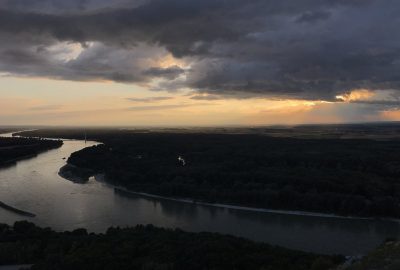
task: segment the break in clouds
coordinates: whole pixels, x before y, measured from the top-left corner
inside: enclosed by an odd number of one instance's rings
[[[106,80],[144,85],[156,90],[193,89],[199,94],[208,93],[212,99],[219,96],[248,97],[298,98],[312,100],[331,100],[354,89],[387,90],[394,92],[400,89],[400,2],[396,0],[234,0],[122,0],[115,1],[94,0],[0,0],[0,73],[24,76],[35,76],[79,81]]]

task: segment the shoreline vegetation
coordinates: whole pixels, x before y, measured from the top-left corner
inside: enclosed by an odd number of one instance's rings
[[[87,130],[88,139],[102,142],[102,144],[87,148],[72,154],[68,160],[68,164],[89,170],[89,177],[95,174],[104,174],[108,183],[135,192],[170,198],[191,198],[192,201],[223,206],[223,205],[253,209],[271,209],[293,214],[318,213],[329,216],[396,219],[400,218],[400,185],[396,180],[400,174],[400,158],[394,154],[400,149],[400,142],[395,140],[379,141],[360,139],[302,139],[269,137],[255,134],[168,133],[150,133],[125,130]],[[61,137],[71,139],[83,139],[81,130],[42,130],[19,133],[23,136]],[[179,158],[186,160],[184,165]]]
[[[254,212],[261,212],[265,213],[278,214],[300,216],[318,217],[327,218],[345,219],[368,220],[374,220],[379,219],[391,221],[395,222],[400,223],[400,219],[391,218],[369,217],[343,216],[332,214],[313,212],[299,211],[281,210],[261,208],[245,207],[246,206],[233,205],[217,203],[211,203],[182,198],[178,198],[168,197],[152,194],[132,191],[122,187],[114,187],[115,191],[125,195],[131,194],[151,198],[167,200],[185,203],[194,204],[202,206],[208,206],[227,209],[247,211]]]
[[[0,137],[0,167],[3,167],[15,164],[18,161],[35,157],[39,154],[47,151],[61,147],[64,143],[60,140],[49,140],[37,138],[9,137]]]
[[[96,174],[93,170],[78,167],[70,164],[67,164],[59,170],[59,175],[63,178],[78,184],[86,184],[92,176],[97,181],[105,184],[113,188],[115,192],[125,196],[140,196],[157,199],[172,201],[203,206],[207,206],[227,209],[269,213],[275,214],[294,215],[301,216],[318,217],[329,218],[346,219],[369,220],[381,219],[400,223],[400,219],[391,218],[369,217],[347,216],[343,216],[332,214],[313,212],[299,211],[281,210],[249,207],[217,203],[211,203],[203,201],[194,200],[190,198],[168,197],[160,195],[130,190],[122,186],[117,186],[106,180],[104,175],[100,174]]]
[[[32,269],[73,269],[77,270],[104,269],[125,269],[180,270],[189,269],[193,270],[214,269],[222,270],[226,269],[251,270],[263,269],[278,270],[331,270],[344,262],[345,258],[339,255],[333,256],[298,251],[256,242],[233,236],[205,232],[199,233],[186,232],[179,229],[168,229],[158,228],[151,225],[122,228],[111,227],[103,234],[88,233],[84,228],[68,232],[56,232],[48,228],[40,228],[29,222],[22,221],[16,223],[12,226],[0,224],[0,265],[20,265],[24,264],[33,265]]]
[[[263,243],[256,242],[233,236],[205,232],[195,233],[186,232],[179,229],[170,229],[158,228],[152,225],[138,225],[134,227],[111,227],[104,233],[99,234],[89,233],[83,228],[71,231],[59,232],[54,231],[50,228],[41,228],[32,223],[25,221],[17,221],[12,226],[0,223],[0,266],[23,265],[33,270],[64,269],[88,270],[93,269],[115,269],[182,270],[186,269],[197,270],[209,269],[228,270],[234,269],[241,270],[260,270],[264,269],[277,270],[372,270],[376,269],[389,270],[399,269],[400,261],[400,242],[390,238],[374,250],[364,256],[346,257],[339,255],[325,255],[288,249]]]
[[[0,164],[0,169],[4,167],[8,167],[14,165],[19,161],[25,160],[33,158],[37,156],[37,154],[28,154],[30,155],[21,156],[8,160],[2,161]]]
[[[95,172],[93,170],[89,169],[81,168],[71,164],[67,164],[61,168],[60,169],[58,174],[63,178],[73,182],[82,184],[86,183],[89,179],[90,177],[94,176]]]
[[[39,154],[62,146],[63,142],[58,140],[46,140],[42,139],[22,138],[16,138],[0,137],[0,168],[11,166],[15,164],[19,161],[35,157]],[[27,211],[21,210],[9,205],[4,202],[0,201],[0,208],[18,215],[22,216],[31,217],[35,217],[36,215]]]

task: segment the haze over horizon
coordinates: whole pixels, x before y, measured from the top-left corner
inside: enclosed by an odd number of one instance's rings
[[[399,20],[400,2],[392,0],[304,0],[298,1],[246,0],[118,0],[114,1],[94,0],[0,0],[0,125],[26,125],[179,126],[256,125],[372,122],[400,120],[400,47]]]

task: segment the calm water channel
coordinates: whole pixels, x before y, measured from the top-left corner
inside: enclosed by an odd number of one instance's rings
[[[293,215],[248,211],[209,206],[204,206],[180,202],[121,193],[110,186],[92,179],[86,184],[75,184],[60,177],[57,172],[67,162],[62,158],[68,158],[71,153],[96,143],[90,142],[66,140],[61,148],[43,153],[34,158],[21,161],[13,166],[0,169],[0,200],[17,208],[37,214],[35,218],[28,218],[0,209],[0,223],[12,223],[18,220],[29,220],[41,226],[49,226],[57,230],[69,230],[82,227],[95,232],[104,232],[109,226],[124,226],[140,224],[153,224],[157,226],[174,228],[178,227],[184,230],[193,232],[208,231],[234,235],[295,249],[323,253],[338,253],[348,255],[359,255],[371,250],[389,237],[400,237],[400,223],[392,221],[352,219]]]

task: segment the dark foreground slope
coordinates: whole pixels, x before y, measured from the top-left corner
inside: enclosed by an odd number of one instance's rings
[[[0,167],[6,165],[11,164],[21,159],[34,156],[42,152],[52,149],[57,148],[62,146],[62,141],[52,140],[35,139],[25,138],[6,138],[0,137]]]
[[[400,154],[400,141],[396,140],[381,141],[361,139],[310,139],[280,138],[254,134],[178,133],[170,132],[166,133],[122,131],[110,130],[87,130],[88,138],[100,141],[105,144],[85,149],[73,154],[68,161],[72,165],[105,174],[107,181],[137,191],[167,196],[190,198],[197,200],[264,208],[332,213],[348,216],[381,217],[400,217]],[[43,130],[26,134],[50,137],[57,136],[71,138],[82,138],[83,130]]]
[[[178,230],[171,230],[156,228],[152,226],[140,226],[125,229],[111,228],[104,234],[89,234],[83,229],[71,232],[57,233],[49,229],[42,229],[29,222],[17,222],[14,226],[0,225],[0,265],[23,264],[35,264],[33,269],[72,269],[76,270],[103,269],[116,269],[120,270],[129,269],[160,269],[205,270],[209,269],[246,270],[258,269],[281,270],[327,270],[342,262],[342,257],[325,256],[290,250],[265,244],[253,242],[239,238],[210,233],[189,233]]]
[[[347,270],[400,270],[400,241],[389,241],[384,244],[363,258],[358,262],[345,269]]]

